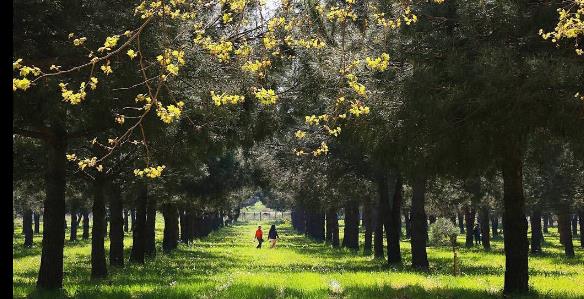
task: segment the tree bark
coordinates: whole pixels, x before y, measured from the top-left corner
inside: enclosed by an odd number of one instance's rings
[[[23,221],[24,243],[24,247],[30,248],[33,244],[33,234],[34,236],[33,229],[33,213],[31,209],[30,208],[26,208],[23,212]]]
[[[490,235],[489,214],[489,209],[488,205],[483,204],[479,212],[480,216],[481,241],[482,241],[483,248],[488,251],[491,249],[490,242]]]
[[[310,210],[306,212],[306,234],[310,237],[317,241],[325,241],[325,213],[321,212],[320,208],[310,209]]]
[[[549,225],[549,218],[548,213],[544,213],[543,216],[543,233],[549,233],[548,227]]]
[[[377,258],[384,259],[385,254],[384,251],[384,237],[383,224],[385,220],[384,214],[380,210],[380,204],[378,200],[376,209],[373,214],[375,220],[373,224],[374,230],[374,257]]]
[[[532,212],[532,216],[530,217],[531,227],[531,253],[536,254],[542,252],[542,247],[543,238],[541,222],[541,211],[538,207]]]
[[[412,262],[412,266],[417,269],[424,270],[428,270],[429,266],[426,249],[427,235],[427,227],[425,207],[426,177],[418,175],[413,179],[412,190],[413,194],[412,199],[411,216],[412,228],[411,226],[412,233],[411,242]]]
[[[124,267],[124,215],[123,202],[120,187],[112,181],[109,186],[110,196],[110,229],[109,233],[110,241],[110,251],[109,253],[111,266]]]
[[[343,239],[342,246],[353,250],[359,250],[359,244],[358,240],[359,236],[359,205],[357,201],[353,200],[348,200],[345,204],[344,212],[345,216],[344,238]]]
[[[475,218],[476,210],[473,208],[475,207],[471,208],[468,204],[464,206],[464,215],[466,227],[466,237],[465,246],[468,247],[473,247],[474,243],[473,242],[474,235],[473,233]]]
[[[39,234],[40,232],[40,213],[38,212],[34,212],[33,217],[34,215],[34,234]]]
[[[146,207],[148,199],[148,192],[146,183],[142,182],[138,182],[138,186],[136,204],[135,214],[135,218],[132,222],[133,238],[133,242],[129,262],[132,263],[144,264],[145,252],[145,235],[146,213]]]
[[[558,230],[560,235],[560,239],[564,247],[565,253],[567,257],[573,257],[575,256],[571,231],[571,219],[569,212],[569,208],[565,204],[561,204],[558,213]]]
[[[155,230],[156,216],[157,204],[156,197],[149,197],[147,203],[146,217],[145,228],[145,256],[152,257],[156,255],[155,236]]]
[[[104,228],[105,230],[105,199],[104,192],[105,180],[103,176],[97,175],[94,180],[93,185],[94,200],[92,210],[93,217],[92,234],[91,259],[91,279],[97,279],[107,277],[107,269],[104,243],[105,235]]]
[[[525,214],[525,199],[523,191],[523,179],[521,153],[517,144],[508,144],[507,152],[503,155],[502,168],[504,187],[504,194],[503,198],[504,206],[503,224],[504,230],[504,248],[506,260],[505,276],[504,283],[504,293],[524,292],[528,292],[528,259],[529,245],[527,237],[528,226]]]
[[[391,203],[387,206],[391,209],[388,214],[388,219],[385,224],[385,228],[387,236],[388,247],[387,251],[388,259],[388,263],[393,264],[401,263],[400,235],[401,227],[401,213],[402,191],[403,189],[401,177],[399,176],[395,179],[394,188],[391,188],[390,192]]]
[[[162,245],[163,251],[167,253],[177,248],[178,244],[179,230],[179,217],[177,208],[172,204],[167,203],[162,206],[163,215],[165,224],[164,229],[163,243]]]
[[[63,274],[63,254],[65,235],[65,212],[66,152],[67,146],[65,129],[60,125],[55,122],[51,130],[53,134],[46,142],[47,148],[47,164],[45,181],[46,185],[46,196],[44,201],[43,232],[41,261],[37,283],[37,288],[44,289],[58,289],[62,288]]]

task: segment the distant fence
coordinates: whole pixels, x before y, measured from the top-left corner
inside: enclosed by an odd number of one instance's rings
[[[286,220],[290,220],[290,212],[283,212],[274,211],[270,212],[241,212],[239,216],[238,221],[251,221],[255,220],[259,221],[266,220],[279,220],[277,219]]]

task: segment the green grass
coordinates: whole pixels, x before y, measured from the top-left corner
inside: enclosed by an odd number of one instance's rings
[[[333,249],[326,245],[313,242],[292,231],[288,222],[278,224],[281,239],[276,250],[267,248],[256,250],[253,237],[257,223],[267,226],[272,222],[265,221],[261,223],[255,221],[224,228],[189,246],[181,244],[176,252],[166,255],[160,252],[156,258],[147,262],[145,266],[129,265],[122,269],[110,269],[110,277],[102,281],[90,281],[90,241],[65,242],[65,265],[64,296],[79,298],[304,298],[492,298],[501,297],[504,269],[504,256],[502,250],[502,240],[494,240],[492,252],[485,252],[480,248],[460,249],[461,275],[455,277],[450,274],[452,265],[452,252],[447,248],[428,247],[431,269],[429,273],[417,272],[410,269],[410,245],[406,240],[401,243],[404,266],[388,267],[384,261],[342,249]],[[553,230],[547,236],[543,255],[529,257],[531,294],[524,297],[575,298],[584,298],[584,250],[578,248],[574,259],[566,259],[559,244],[557,232]],[[35,283],[40,260],[40,235],[35,235],[35,247],[28,249],[22,248],[23,239],[17,226],[13,243],[13,297],[25,297],[30,294],[34,297],[54,298],[57,294],[35,293]],[[158,216],[157,230],[158,250],[161,246],[163,222]],[[125,234],[126,261],[131,243],[131,234]]]

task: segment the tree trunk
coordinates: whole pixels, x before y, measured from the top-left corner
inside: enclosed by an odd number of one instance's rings
[[[136,204],[136,209],[132,209],[135,214],[135,218],[132,220],[133,242],[129,262],[132,263],[144,264],[144,260],[145,254],[144,250],[145,244],[145,235],[146,213],[146,207],[148,199],[148,192],[146,183],[142,182],[138,182],[138,186]]]
[[[110,241],[110,251],[109,253],[111,266],[124,267],[124,215],[123,202],[120,188],[116,183],[111,182],[109,187],[110,195],[110,229],[109,233]]]
[[[411,238],[411,226],[410,213],[409,211],[404,209],[403,212],[404,221],[405,227],[405,238],[407,239]]]
[[[544,213],[543,216],[543,233],[549,233],[548,227],[549,225],[549,218],[548,213]]]
[[[40,213],[38,212],[34,212],[33,217],[34,215],[34,234],[39,234],[40,232]]]
[[[353,200],[350,200],[345,203],[344,213],[345,217],[344,238],[341,246],[354,250],[359,250],[359,244],[358,240],[359,236],[359,206],[357,201]]]
[[[44,289],[58,289],[62,288],[63,274],[63,254],[65,235],[65,212],[66,152],[67,146],[65,129],[57,124],[53,124],[54,126],[50,129],[53,133],[51,137],[46,143],[47,147],[47,164],[45,181],[46,185],[46,196],[44,202],[43,229],[42,251],[41,260],[37,282],[37,288]]]
[[[89,239],[89,230],[90,226],[89,221],[90,223],[89,214],[85,209],[82,213],[83,219],[82,223],[83,229],[82,237],[84,241]]]
[[[364,246],[363,253],[368,256],[372,254],[373,232],[373,225],[372,227],[373,221],[372,217],[373,215],[373,210],[371,200],[366,200],[363,210],[363,224],[365,232],[364,233]]]
[[[329,241],[334,248],[338,248],[340,244],[339,243],[339,227],[338,222],[337,211],[335,207],[329,207],[327,210],[326,219],[327,229],[326,227],[327,233],[327,238],[330,237]]]
[[[490,242],[490,235],[489,214],[489,209],[488,205],[482,205],[480,212],[480,220],[481,238],[482,244],[484,249],[488,251],[491,249]]]
[[[146,217],[145,228],[145,255],[149,257],[153,257],[156,255],[155,236],[155,232],[156,214],[157,204],[156,197],[149,197],[147,203]]]
[[[492,226],[492,233],[494,238],[499,236],[498,228],[499,222],[498,216],[497,214],[493,214],[491,226]]]
[[[71,206],[70,213],[71,213],[70,217],[71,221],[70,240],[71,241],[76,241],[77,239],[77,233],[78,223],[77,214],[78,210],[76,206],[76,204],[72,203]]]
[[[399,175],[395,181],[394,187],[391,190],[390,196],[391,202],[388,206],[390,210],[388,214],[388,219],[385,224],[385,228],[387,236],[388,247],[387,251],[388,259],[388,263],[392,264],[401,263],[400,235],[401,227],[401,213],[402,191],[403,187],[401,178]],[[391,180],[389,184],[393,183]]]
[[[543,238],[541,222],[541,210],[537,207],[533,212],[530,218],[531,226],[531,253],[536,254],[542,252],[542,247]]]
[[[411,219],[412,231],[411,241],[412,265],[415,268],[423,270],[428,270],[429,266],[426,249],[427,225],[426,219],[425,204],[426,178],[422,176],[415,176],[412,186],[413,197],[412,195]]]
[[[162,245],[163,251],[167,253],[177,248],[178,244],[179,224],[179,217],[177,208],[172,204],[166,204],[162,206],[162,210],[165,224],[164,229],[163,243]]]
[[[189,218],[188,220],[189,214],[186,210],[182,210],[180,213],[180,228],[181,240],[184,244],[188,244],[190,239],[190,231]]]
[[[383,231],[383,224],[385,221],[385,214],[381,210],[383,206],[381,203],[384,200],[379,192],[375,210],[373,212],[374,221],[373,226],[375,230],[373,233],[373,257],[380,259],[385,259],[385,254],[383,251],[383,238],[384,240]]]
[[[581,247],[584,248],[584,208],[580,208],[578,211],[579,224],[580,228],[580,239]]]
[[[30,208],[26,208],[23,212],[23,230],[25,238],[24,239],[24,247],[30,248],[33,244],[33,234],[34,236],[33,227],[33,213],[31,209]]]
[[[571,228],[573,238],[578,236],[578,230],[577,226],[578,222],[578,216],[579,215],[575,214],[571,217],[571,223],[572,227]]]
[[[504,204],[503,226],[504,230],[504,248],[506,260],[504,287],[504,293],[524,292],[528,292],[528,259],[529,245],[527,237],[528,226],[525,214],[525,200],[523,190],[523,181],[521,153],[517,145],[511,144],[508,152],[504,153],[502,164],[502,169],[504,185],[504,194],[503,198]]]
[[[131,231],[135,231],[134,230],[136,219],[136,209],[134,208],[133,209],[132,208],[130,213],[131,223]]]
[[[123,210],[123,230],[124,232],[128,232],[129,230],[129,212],[127,208]]]
[[[573,257],[575,256],[571,231],[571,221],[569,212],[569,208],[564,204],[562,204],[558,212],[558,230],[560,235],[560,239],[564,247],[565,253],[567,257]]]
[[[460,232],[460,234],[464,234],[465,233],[464,224],[464,214],[462,212],[458,211],[457,212],[458,224]]]
[[[321,208],[313,208],[306,212],[306,234],[313,239],[317,241],[324,241],[325,237],[325,214],[319,210]]]
[[[105,180],[103,176],[97,175],[94,180],[93,185],[94,198],[92,210],[93,217],[92,234],[91,259],[91,279],[97,279],[107,277],[107,268],[104,244],[105,234],[104,230],[105,226],[104,224],[105,220],[105,203],[104,190]]]
[[[473,232],[475,219],[476,210],[468,205],[464,205],[464,215],[466,227],[466,237],[465,246],[467,247],[471,247],[474,245],[473,240],[474,236]]]

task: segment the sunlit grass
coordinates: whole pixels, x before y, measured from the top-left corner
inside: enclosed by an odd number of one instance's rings
[[[334,249],[323,243],[316,243],[292,231],[289,223],[279,223],[278,227],[281,238],[276,249],[269,249],[267,245],[260,250],[256,249],[253,237],[257,223],[267,228],[271,221],[255,221],[224,228],[189,246],[181,244],[176,252],[166,255],[161,252],[143,266],[126,264],[124,269],[109,268],[110,276],[102,281],[90,281],[90,241],[65,242],[65,277],[64,286],[66,295],[81,298],[188,298],[197,297],[206,298],[403,298],[473,298],[500,297],[503,284],[504,264],[502,239],[493,240],[491,252],[484,252],[481,247],[459,248],[460,266],[460,276],[452,276],[452,253],[450,248],[428,247],[431,270],[427,273],[413,271],[410,267],[410,243],[406,240],[402,241],[401,246],[404,261],[402,266],[387,266],[384,261],[343,249]],[[544,254],[530,257],[530,284],[533,292],[530,296],[584,298],[584,250],[578,247],[574,259],[564,258],[556,230],[546,236]],[[32,293],[36,297],[52,298],[55,294],[43,294],[33,293],[40,261],[40,235],[35,235],[34,248],[26,249],[22,247],[23,239],[18,222],[13,241],[13,287],[14,297],[24,297]],[[157,226],[158,251],[161,247],[163,223],[159,215]],[[131,247],[131,234],[127,233],[125,239],[126,261]],[[460,236],[458,241],[462,246],[464,236]]]

